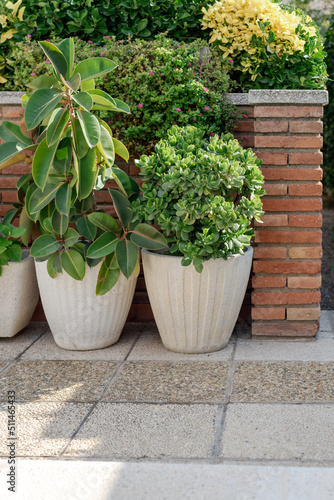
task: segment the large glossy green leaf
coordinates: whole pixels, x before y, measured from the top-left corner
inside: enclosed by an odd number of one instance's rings
[[[89,93],[85,92],[79,92],[71,95],[72,99],[80,106],[82,107],[88,112],[90,111],[93,105],[93,100]]]
[[[25,144],[18,142],[7,142],[0,145],[0,170],[16,163],[19,163],[25,159],[25,155],[20,153],[22,151],[26,148]]]
[[[113,166],[112,169],[112,176],[121,190],[126,196],[130,195],[132,191],[131,182],[129,177],[124,171],[117,167]]]
[[[81,200],[88,197],[92,191],[95,181],[96,166],[95,161],[95,153],[94,149],[89,149],[87,154],[83,158],[79,159],[78,164],[78,176],[77,191],[78,199]]]
[[[50,169],[53,162],[56,151],[58,146],[58,141],[49,147],[45,138],[38,146],[33,159],[32,168],[32,172],[33,178],[36,184],[39,188],[43,190],[46,184]]]
[[[109,192],[112,198],[113,202],[117,215],[124,227],[127,227],[131,220],[133,216],[134,211],[132,206],[128,199],[121,193],[112,189],[108,189]]]
[[[80,235],[76,230],[72,228],[68,228],[63,237],[64,246],[67,248],[68,248],[74,245],[77,243],[80,237]]]
[[[119,227],[117,221],[111,216],[105,213],[101,212],[95,212],[93,213],[88,215],[89,220],[96,226],[104,231],[110,231],[116,234],[120,233],[119,232]]]
[[[47,233],[51,234],[53,230],[51,222],[53,214],[55,210],[55,205],[51,200],[46,206],[41,209],[39,213],[38,222],[41,226],[40,229],[39,227],[40,231],[42,226],[42,228],[44,232],[43,234]]]
[[[43,50],[46,55],[51,62],[58,76],[62,75],[65,79],[68,71],[68,67],[66,59],[60,49],[50,42],[43,41],[39,43]]]
[[[87,91],[91,89],[95,89],[95,83],[94,79],[90,79],[83,82],[81,82],[81,90],[83,91]]]
[[[80,109],[81,110],[76,110],[77,116],[79,120],[84,136],[90,148],[95,147],[98,143],[100,139],[100,126],[98,121],[96,117],[88,112],[84,110]]]
[[[60,141],[59,145],[54,158],[53,165],[53,169],[59,174],[67,176],[70,171],[72,159],[72,143],[71,138],[67,137]]]
[[[36,222],[37,218],[38,220],[39,212],[34,213],[30,213],[29,208],[30,201],[31,197],[36,190],[38,189],[36,185],[35,184],[31,184],[28,188],[26,193],[25,202],[25,206],[27,213],[28,217],[33,221]]]
[[[54,236],[50,235],[42,235],[36,239],[33,244],[31,248],[31,255],[35,258],[42,258],[52,254],[59,249],[59,243]]]
[[[106,109],[117,108],[117,106],[115,101],[110,95],[103,91],[98,89],[92,89],[88,90],[88,92],[91,96],[95,104],[100,105],[100,109]]]
[[[106,232],[97,238],[89,247],[87,251],[87,257],[93,259],[103,257],[113,252],[117,244],[118,240],[114,234],[110,232]]]
[[[114,99],[116,103],[117,109],[116,109],[112,111],[116,111],[123,112],[129,114],[131,113],[130,107],[125,103],[122,101],[118,99],[114,98]]]
[[[82,256],[79,252],[72,248],[70,249],[66,249],[61,255],[61,261],[63,269],[72,277],[77,280],[82,280],[85,275],[85,262]]]
[[[61,88],[60,82],[53,76],[46,75],[42,75],[42,76],[37,77],[27,84],[27,86],[33,89],[50,88],[60,90]]]
[[[70,183],[66,183],[59,187],[55,197],[55,201],[56,207],[59,213],[66,215],[68,215],[70,210],[70,207],[72,190],[69,184]]]
[[[32,229],[33,223],[29,217],[28,216],[25,206],[24,206],[21,212],[19,222],[19,226],[25,229],[25,233],[21,237],[23,245],[28,246],[31,233]]]
[[[46,139],[48,146],[52,146],[54,144],[59,141],[65,129],[69,122],[69,110],[64,108],[58,108],[53,112],[49,121],[47,130],[46,135]]]
[[[61,51],[65,58],[67,63],[67,69],[66,78],[71,78],[74,63],[75,51],[74,41],[72,38],[68,38],[63,40],[58,44],[58,49]]]
[[[55,198],[58,188],[59,190],[59,185],[47,184],[44,190],[37,188],[32,194],[29,201],[28,209],[28,213],[33,214],[38,212],[44,208],[47,204]]]
[[[55,210],[53,214],[51,222],[53,230],[56,234],[61,236],[67,232],[69,219],[67,215],[61,214],[56,210]]]
[[[114,138],[112,138],[114,145],[115,152],[126,161],[130,160],[129,159],[129,153],[127,149],[122,142]]]
[[[166,241],[164,237],[158,230],[153,227],[149,225],[144,223],[140,223],[133,229],[130,236],[132,241],[137,245],[144,248],[151,250],[156,250],[164,248],[168,246]]]
[[[116,258],[114,252],[113,254],[106,256],[104,261],[101,266],[99,271],[96,288],[96,295],[103,295],[110,291],[117,282],[120,274],[120,270],[117,264]]]
[[[84,214],[77,222],[77,228],[81,235],[90,240],[92,240],[96,237],[97,230],[96,226],[91,222],[86,214]]]
[[[78,159],[82,158],[83,157],[87,154],[89,147],[82,130],[79,120],[76,118],[72,119],[71,118],[72,129],[72,133],[74,141],[75,150],[77,154]]]
[[[110,134],[106,128],[102,125],[100,127],[100,134],[101,132],[99,144],[98,142],[97,147],[102,156],[109,166],[110,167],[112,167],[114,163],[115,159],[115,155],[114,146],[111,135]]]
[[[5,120],[1,123],[0,128],[0,137],[3,141],[8,142],[18,142],[27,145],[31,145],[32,143],[30,139],[22,133],[20,125]]]
[[[53,265],[59,254],[58,253],[53,255],[48,259],[47,264],[47,271],[50,277],[53,278],[56,276],[57,272]]]
[[[114,62],[106,58],[102,57],[95,57],[93,58],[89,58],[82,61],[78,63],[74,70],[74,74],[79,73],[81,76],[81,81],[83,82],[87,80],[93,79],[99,76],[106,74],[116,68],[118,66]]]
[[[41,123],[44,118],[58,105],[62,98],[62,94],[55,91],[51,89],[46,88],[42,88],[35,91],[30,97],[25,110],[25,120],[28,130],[31,130]]]
[[[67,86],[68,86],[75,92],[80,88],[81,80],[80,74],[76,73],[78,74],[73,75],[71,78],[66,81]]]
[[[136,266],[138,260],[139,254],[139,250],[138,246],[128,239],[124,240],[118,241],[115,251],[117,262],[121,271],[126,278],[129,278],[133,272]]]

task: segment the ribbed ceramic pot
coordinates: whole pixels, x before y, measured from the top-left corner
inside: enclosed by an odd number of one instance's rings
[[[38,302],[39,294],[34,263],[33,258],[29,256],[29,250],[23,250],[23,257],[21,262],[9,262],[9,266],[3,266],[0,278],[0,337],[11,337],[27,326],[31,319]]]
[[[244,297],[251,269],[253,250],[250,246],[244,255],[236,255],[225,259],[211,259],[203,263],[203,273],[197,273],[193,265],[185,267],[181,265],[182,257],[154,253],[146,250],[142,250],[143,265],[146,285],[155,320],[163,343],[166,348],[172,351],[184,353],[203,353],[216,351],[225,347],[229,340],[238,317]]]
[[[35,262],[38,282],[42,303],[47,320],[55,341],[59,347],[70,350],[93,350],[108,347],[118,341],[128,315],[133,298],[137,278],[133,274],[128,280],[121,274],[115,286],[106,295],[98,296],[95,293],[97,279],[100,265],[90,268],[86,265],[85,277],[82,281],[76,280],[71,277],[64,271],[53,279],[47,274],[47,262]]]

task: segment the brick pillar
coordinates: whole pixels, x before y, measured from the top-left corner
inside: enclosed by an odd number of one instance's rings
[[[319,326],[320,310],[322,218],[322,171],[321,167],[322,127],[323,106],[327,101],[327,93],[323,91],[249,91],[247,102],[243,99],[242,104],[252,105],[252,109],[247,115],[247,120],[241,122],[237,129],[239,136],[245,133],[249,145],[253,147],[257,156],[263,160],[262,170],[265,178],[266,195],[263,199],[263,206],[265,214],[262,218],[263,224],[256,223],[252,285],[252,336],[257,337],[289,337],[308,338],[316,336]]]

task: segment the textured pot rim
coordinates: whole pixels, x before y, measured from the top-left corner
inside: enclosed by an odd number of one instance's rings
[[[243,255],[241,254],[234,254],[227,257],[227,259],[221,258],[214,259],[212,258],[204,261],[203,264],[206,262],[217,261],[225,261],[234,259],[238,257],[243,257],[247,255],[249,255],[253,253],[253,247],[249,245]],[[166,258],[175,259],[183,259],[183,256],[178,256],[167,254],[159,253],[142,248],[141,251],[146,254],[153,256]]]

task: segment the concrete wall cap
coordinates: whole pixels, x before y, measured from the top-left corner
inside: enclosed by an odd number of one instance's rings
[[[325,90],[251,90],[245,94],[240,93],[232,94],[228,94],[227,99],[228,103],[238,105],[282,105],[286,104],[301,105],[324,105],[328,104],[328,92]]]
[[[314,105],[326,105],[328,102],[328,92],[325,90],[251,90],[247,93],[242,93],[228,94],[227,99],[228,103],[238,105],[263,105],[284,104],[305,105],[309,104]],[[5,91],[0,93],[0,104],[7,104],[11,105],[21,104],[21,97],[25,92]]]
[[[14,105],[21,104],[21,96],[24,95],[24,92],[8,91],[1,91],[0,94],[0,106],[1,104],[5,104]]]

